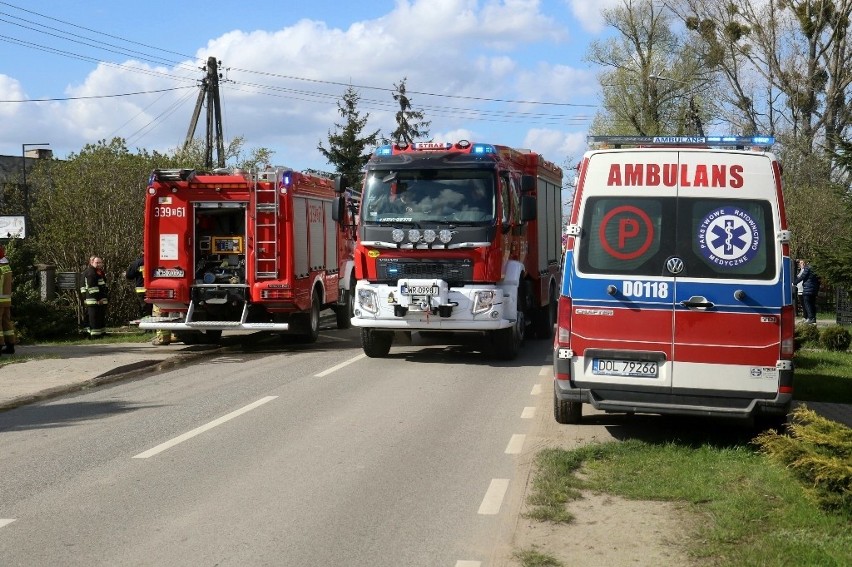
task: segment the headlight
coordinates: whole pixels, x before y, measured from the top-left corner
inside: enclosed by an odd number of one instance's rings
[[[413,243],[416,243],[420,241],[421,235],[420,231],[417,229],[410,229],[408,232],[408,240]]]
[[[495,291],[489,290],[475,292],[474,298],[474,302],[472,310],[472,314],[482,313],[491,309],[494,303],[495,295]]]
[[[446,244],[450,242],[452,238],[452,232],[448,229],[442,229],[439,233],[438,237],[440,241],[444,244]]]
[[[374,291],[366,289],[358,290],[358,302],[361,308],[370,313],[377,313],[378,309],[377,300],[377,296]]]
[[[404,238],[404,231],[401,229],[394,229],[392,232],[392,238],[393,242],[398,243],[402,242]]]
[[[425,229],[423,235],[423,239],[426,243],[430,243],[430,244],[436,240],[437,236],[436,231],[431,229]]]

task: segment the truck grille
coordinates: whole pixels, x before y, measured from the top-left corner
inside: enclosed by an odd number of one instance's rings
[[[378,278],[388,283],[395,283],[400,279],[440,279],[448,282],[451,286],[463,284],[472,280],[473,274],[473,268],[471,260],[460,260],[442,261],[428,260],[424,261],[413,259],[392,259],[378,258],[377,263]]]

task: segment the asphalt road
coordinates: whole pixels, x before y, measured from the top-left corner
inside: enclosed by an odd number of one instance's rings
[[[275,339],[225,352],[182,368],[0,413],[0,561],[4,566],[107,565],[445,566],[472,567],[491,565],[508,549],[531,456],[538,449],[524,439],[533,432],[548,398],[550,341],[531,341],[516,362],[494,362],[470,346],[454,347],[415,340],[414,346],[394,346],[388,359],[364,358],[355,331],[324,331],[315,345],[281,344]]]

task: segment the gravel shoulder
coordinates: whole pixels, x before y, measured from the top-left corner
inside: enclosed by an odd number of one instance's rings
[[[545,378],[536,413],[536,423],[533,434],[528,435],[520,466],[522,487],[513,508],[517,513],[510,548],[502,550],[493,563],[502,567],[520,567],[520,562],[512,556],[515,551],[534,550],[551,556],[572,567],[611,567],[630,566],[691,565],[691,560],[681,545],[689,538],[690,527],[697,520],[676,503],[630,500],[607,494],[585,492],[581,499],[568,503],[567,508],[576,518],[570,523],[562,525],[528,519],[524,516],[528,509],[526,500],[531,488],[534,473],[532,463],[539,450],[546,448],[570,449],[589,444],[619,440],[631,420],[625,416],[611,416],[585,405],[583,422],[579,425],[560,425],[553,419],[551,385]]]

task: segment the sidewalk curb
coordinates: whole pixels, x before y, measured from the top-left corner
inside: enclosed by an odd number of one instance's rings
[[[158,371],[167,370],[209,355],[225,348],[218,345],[206,345],[211,347],[202,351],[190,352],[179,352],[169,358],[162,360],[145,360],[113,368],[93,378],[50,388],[31,394],[16,397],[0,403],[0,411],[5,411],[33,403],[47,400],[68,394],[116,382],[135,378]]]

